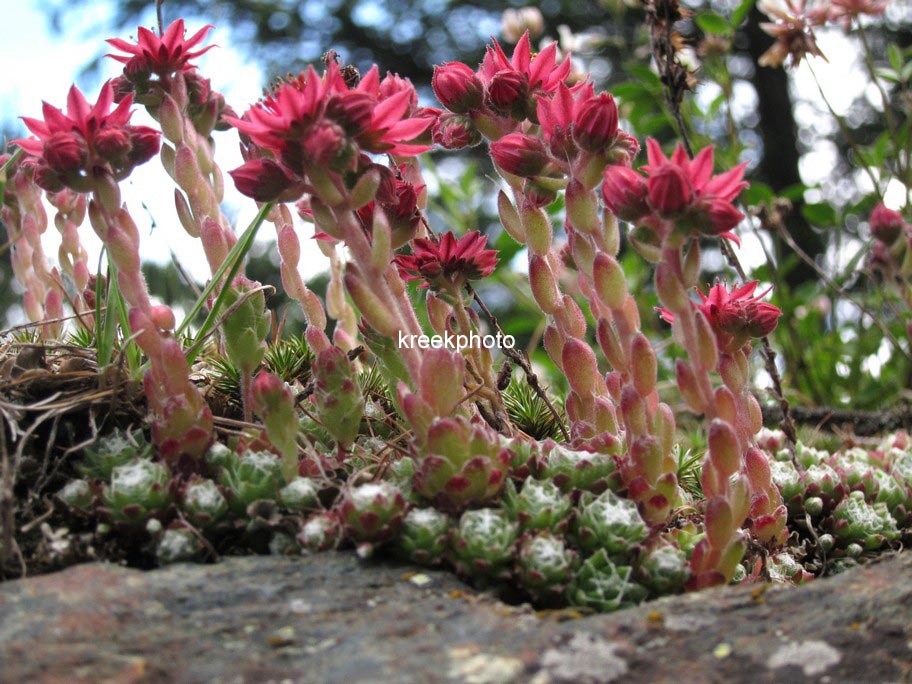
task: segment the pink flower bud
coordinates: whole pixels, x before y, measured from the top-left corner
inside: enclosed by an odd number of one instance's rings
[[[665,215],[671,215],[679,212],[689,205],[693,197],[693,191],[686,173],[680,167],[670,164],[664,164],[653,170],[647,182],[650,203],[656,210]]]
[[[499,167],[508,173],[525,177],[537,176],[544,170],[548,162],[548,156],[544,144],[539,138],[520,133],[511,133],[492,143],[490,147],[491,155]]]
[[[136,166],[144,163],[157,155],[160,149],[161,139],[161,134],[157,131],[149,127],[143,126],[134,126],[130,128],[130,149],[128,157],[129,164]]]
[[[369,128],[374,110],[377,105],[376,100],[365,92],[350,91],[329,99],[326,110],[326,116],[337,123],[351,136],[358,136]]]
[[[900,235],[903,231],[906,225],[901,213],[897,211],[889,209],[880,202],[874,209],[871,214],[869,222],[872,235],[877,239],[889,245],[893,243]]]
[[[306,159],[317,165],[336,166],[344,155],[343,151],[347,138],[344,128],[328,120],[321,120],[320,122],[309,127],[306,136],[301,140],[300,147],[296,145],[287,145],[281,156],[281,161],[294,171],[301,167],[301,158]]]
[[[101,129],[94,137],[93,142],[96,151],[104,158],[113,161],[117,161],[123,159],[131,149],[131,141],[126,131],[122,128],[109,128]]]
[[[74,135],[70,133],[59,132],[52,135],[44,142],[43,150],[44,158],[49,167],[56,172],[63,173],[73,172],[85,165],[87,158],[87,152],[84,144]]]
[[[487,101],[491,108],[500,114],[513,116],[518,119],[525,118],[529,85],[527,76],[515,70],[503,70],[496,73],[488,84],[487,95]]]
[[[705,232],[714,235],[719,235],[730,231],[738,225],[744,218],[744,214],[738,210],[727,200],[715,198],[711,200],[706,209],[706,213],[709,223],[709,228]]]
[[[464,64],[457,62],[450,62],[440,66],[435,66],[432,81],[432,87],[440,102],[453,113],[462,114],[468,113],[480,107],[483,99],[483,87],[473,70]]]
[[[620,218],[627,221],[635,222],[650,212],[647,202],[648,187],[644,177],[629,167],[623,166],[609,166],[605,171],[602,189],[604,199],[607,207]]]
[[[277,200],[284,201],[292,201],[298,198],[303,191],[302,186],[290,173],[285,167],[269,159],[254,159],[229,172],[239,192],[260,202],[265,202]]]
[[[573,137],[582,148],[594,153],[601,152],[612,143],[618,131],[618,110],[613,97],[607,93],[602,93],[590,99],[582,105],[574,118]]]
[[[763,302],[758,302],[749,308],[750,318],[748,319],[747,332],[752,337],[764,337],[773,332],[777,326],[779,318],[783,312],[777,307],[771,304]]]
[[[446,149],[456,150],[474,146],[481,142],[481,135],[475,125],[469,117],[448,112],[444,112],[435,122],[432,129],[432,138],[434,143]]]

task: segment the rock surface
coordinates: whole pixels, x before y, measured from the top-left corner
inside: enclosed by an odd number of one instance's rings
[[[618,613],[573,619],[569,611],[536,614],[527,607],[512,607],[469,589],[447,572],[420,571],[386,562],[366,565],[349,553],[328,553],[306,558],[251,557],[227,559],[216,565],[177,565],[147,573],[103,564],[76,566],[61,573],[0,584],[0,682],[103,683],[209,682],[231,684],[266,682],[355,684],[465,682],[472,684],[626,682],[893,682],[912,681],[912,554],[906,554],[803,587],[740,586],[670,598]]]

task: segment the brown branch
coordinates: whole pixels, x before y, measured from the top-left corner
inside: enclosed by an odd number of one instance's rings
[[[806,408],[802,407],[793,407],[790,412],[795,421],[801,424],[812,425],[832,431],[849,425],[856,436],[868,436],[886,433],[901,429],[912,430],[912,407],[905,407],[892,411],[867,411],[821,407]],[[781,420],[782,413],[777,405],[761,407],[765,424],[774,424]]]

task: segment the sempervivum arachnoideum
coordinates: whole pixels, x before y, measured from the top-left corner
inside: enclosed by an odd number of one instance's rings
[[[575,579],[568,592],[568,597],[573,605],[588,607],[600,612],[608,612],[638,604],[646,598],[648,589],[633,580],[633,569],[629,566],[615,565],[609,557],[605,549],[600,549],[585,561],[576,574]]]
[[[543,530],[561,533],[566,530],[572,510],[572,503],[568,495],[563,493],[552,481],[541,481],[529,478],[523,484],[518,494],[509,496],[508,501],[509,508],[513,512],[523,531],[534,530]]]
[[[228,504],[226,498],[215,483],[211,480],[194,477],[184,487],[180,508],[187,516],[189,520],[199,527],[209,527],[217,523],[224,518],[228,511]]]
[[[463,512],[457,527],[451,531],[451,547],[454,565],[459,573],[468,577],[488,579],[509,579],[515,547],[519,532],[518,524],[511,519],[506,512],[500,509],[484,508]]]
[[[573,579],[575,569],[578,564],[578,554],[567,546],[562,538],[546,532],[524,535],[519,542],[515,568],[519,583],[536,599],[547,604],[563,597],[567,588]]]
[[[896,539],[899,535],[895,521],[891,516],[885,503],[870,504],[865,501],[863,492],[851,492],[834,510],[832,516],[833,523],[832,528],[833,533],[843,545],[858,544],[868,551],[875,550]]]
[[[128,463],[135,458],[149,459],[152,454],[152,446],[146,442],[142,432],[138,430],[130,432],[115,428],[110,434],[100,437],[93,445],[86,448],[84,454],[85,463],[79,469],[88,477],[108,481],[114,468]]]
[[[200,540],[194,532],[184,527],[173,527],[164,531],[155,548],[156,559],[160,565],[165,565],[178,562],[185,562],[197,560],[203,551],[203,546]]]
[[[584,549],[591,550],[601,548],[613,555],[629,555],[635,546],[646,539],[648,535],[648,528],[633,501],[621,498],[608,489],[597,497],[585,492],[578,505],[576,529],[579,542]]]
[[[240,517],[246,516],[248,507],[256,501],[277,501],[279,489],[284,483],[281,468],[281,462],[276,455],[268,451],[258,451],[248,450],[239,456],[231,455],[222,467],[220,475],[220,481],[227,491],[229,506],[234,514]]]
[[[608,489],[617,489],[620,481],[617,471],[617,463],[613,454],[586,450],[576,450],[547,439],[541,446],[538,469],[542,479],[550,479],[564,492],[575,490],[589,491],[597,494]]]
[[[345,537],[358,546],[359,555],[369,555],[373,546],[390,540],[400,529],[406,509],[406,503],[400,491],[392,482],[380,481],[344,487],[335,509],[342,524]]]
[[[163,516],[173,500],[170,488],[171,477],[168,469],[165,465],[144,459],[137,459],[127,464],[115,467],[111,474],[110,484],[105,485],[102,494],[103,510],[113,522],[141,525],[146,523],[150,518]]]
[[[295,538],[297,542],[304,550],[312,552],[319,552],[337,548],[342,539],[342,528],[335,510],[317,512],[303,523]]]
[[[296,477],[279,490],[279,501],[284,508],[293,512],[301,512],[319,508],[319,487],[315,478],[301,477]]]
[[[848,492],[848,487],[842,481],[838,473],[830,466],[824,463],[818,463],[807,468],[801,475],[800,481],[803,488],[803,496],[805,500],[812,498],[819,499],[823,504],[823,512],[829,511],[842,500]]]
[[[672,543],[659,542],[650,548],[640,556],[635,573],[636,579],[656,596],[668,595],[682,590],[689,576],[688,560],[686,553]]]
[[[412,508],[404,517],[403,524],[396,541],[396,545],[401,553],[407,560],[423,565],[433,565],[438,563],[443,559],[446,552],[451,524],[449,516],[433,508]]]
[[[458,416],[454,418],[437,418],[429,426],[425,449],[416,459],[417,465],[413,482],[415,491],[440,509],[452,512],[463,510],[467,505],[482,503],[490,500],[499,494],[508,474],[512,455],[497,434],[484,424]]]
[[[96,494],[89,482],[83,479],[75,479],[68,482],[56,495],[57,499],[62,503],[73,513],[84,516],[87,516],[91,514],[95,506]]]
[[[790,460],[783,461],[775,460],[769,462],[771,479],[778,488],[784,502],[793,514],[800,510],[803,503],[804,486],[801,482],[801,476],[795,465]]]

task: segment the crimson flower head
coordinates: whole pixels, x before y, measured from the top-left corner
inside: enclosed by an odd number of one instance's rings
[[[742,164],[726,172],[713,176],[713,146],[704,148],[691,161],[680,144],[670,158],[666,157],[657,141],[651,138],[647,141],[648,165],[642,168],[648,173],[648,196],[651,207],[662,216],[675,219],[683,226],[704,234],[714,235],[737,240],[730,232],[744,217],[731,203],[748,184],[742,180],[746,164]]]
[[[74,84],[68,93],[66,113],[44,101],[42,111],[44,119],[21,117],[26,126],[36,137],[14,140],[27,154],[38,159],[39,177],[53,179],[52,185],[62,185],[80,192],[91,191],[91,177],[102,171],[110,172],[117,180],[127,177],[134,167],[145,162],[159,152],[160,134],[150,127],[130,125],[132,97],[127,96],[111,111],[114,96],[111,83],[106,81],[95,104],[90,105],[81,91]]]
[[[322,77],[310,66],[307,72],[277,85],[270,96],[250,108],[241,118],[225,117],[227,121],[260,148],[271,154],[293,174],[302,178],[311,172],[324,173],[328,170],[338,173],[354,168],[361,152],[414,156],[431,148],[413,141],[432,126],[434,116],[429,111],[415,110],[415,90],[407,80],[388,75],[382,81],[375,66],[351,89],[337,64],[330,61]]]
[[[213,45],[197,50],[192,49],[199,45],[213,27],[209,25],[204,26],[191,37],[185,39],[184,19],[178,19],[169,26],[161,37],[143,27],[137,29],[137,42],[133,43],[114,37],[105,41],[127,55],[110,54],[106,55],[125,65],[124,74],[130,81],[144,81],[154,74],[160,78],[166,78],[180,71],[187,71],[195,68],[189,62],[216,46]]]
[[[889,209],[880,202],[872,212],[869,221],[871,232],[876,239],[888,245],[893,244],[896,240],[904,231],[906,224],[900,212]]]
[[[516,44],[512,58],[508,58],[499,43],[495,39],[493,46],[488,46],[479,74],[487,95],[487,104],[498,113],[510,115],[519,120],[536,115],[535,96],[553,94],[560,84],[566,81],[572,66],[568,57],[557,63],[557,45],[553,42],[536,55],[532,55],[529,35],[527,31]]]
[[[451,231],[444,234],[438,244],[423,238],[418,238],[412,241],[412,255],[398,255],[395,261],[403,278],[407,280],[426,280],[426,285],[438,290],[442,289],[451,291],[460,289],[467,281],[486,277],[494,271],[497,263],[497,250],[485,249],[486,237],[477,231],[471,231],[457,240]]]
[[[768,290],[754,296],[759,281],[754,281],[729,291],[723,283],[716,283],[710,290],[709,296],[697,291],[702,301],[697,307],[704,315],[715,333],[720,351],[730,353],[741,349],[750,338],[765,337],[775,330],[782,312],[779,308],[766,302],[758,301],[770,291]],[[673,323],[674,315],[665,309],[659,309],[662,319]]]

